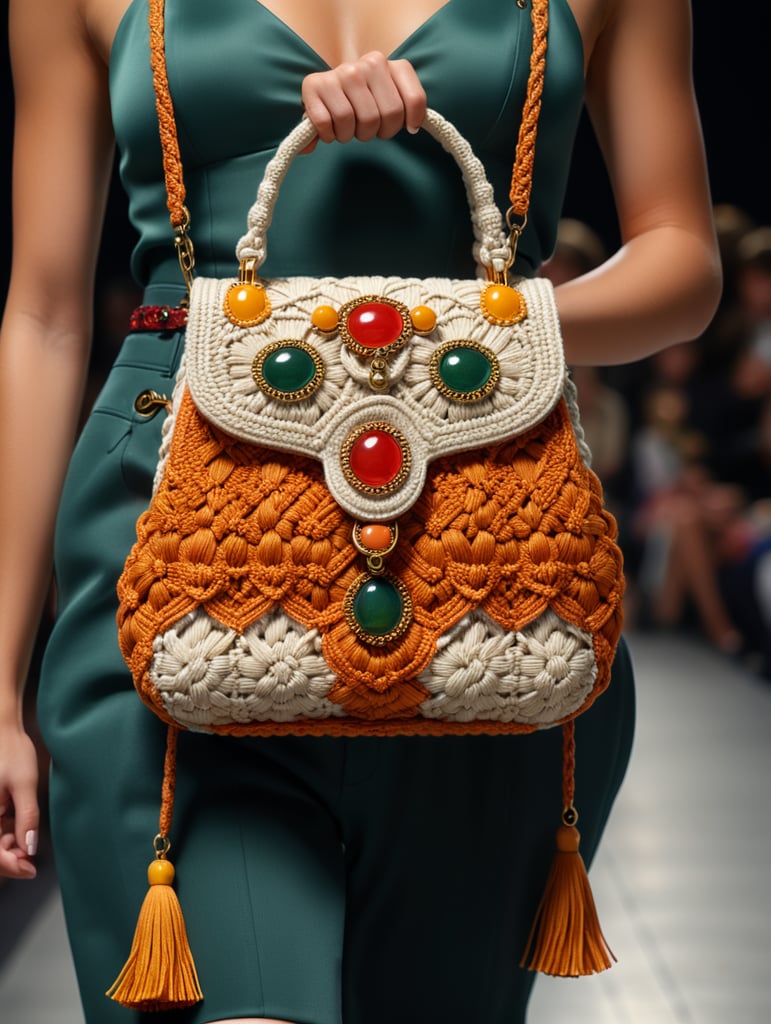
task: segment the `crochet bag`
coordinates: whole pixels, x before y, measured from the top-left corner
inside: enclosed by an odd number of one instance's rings
[[[285,173],[316,133],[305,119],[289,134],[269,163],[237,249],[238,278],[192,280],[192,254],[178,188],[168,187],[183,269],[191,285],[184,356],[166,423],[152,502],[137,524],[137,539],[119,583],[119,641],[141,697],[170,727],[162,814],[146,918],[156,921],[158,900],[165,900],[182,967],[176,981],[154,961],[147,921],[138,930],[132,956],[109,994],[128,1006],[156,1008],[193,1003],[201,996],[170,883],[169,842],[176,733],[179,727],[238,735],[378,735],[518,733],[565,724],[564,824],[557,844],[571,876],[543,906],[528,965],[552,973],[588,973],[610,965],[581,867],[572,796],[573,720],[606,688],[621,626],[622,571],[614,521],[606,511],[580,427],[574,389],[567,374],[552,286],[545,279],[506,281],[527,208],[546,39],[546,4],[536,2],[532,68],[512,191],[520,227],[506,233],[483,167],[455,128],[430,110],[423,126],[455,159],[464,178],[482,279],[259,278],[271,217]],[[170,104],[163,65],[161,3],[150,4],[160,121]],[[590,906],[573,937],[564,929],[565,910],[579,892]]]

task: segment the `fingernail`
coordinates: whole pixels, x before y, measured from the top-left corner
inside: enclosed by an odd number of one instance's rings
[[[414,135],[418,133],[420,129],[419,127],[412,127],[408,126],[407,129],[408,133]]]
[[[27,852],[29,856],[33,856],[36,854],[38,845],[38,832],[31,830],[25,834],[25,840]]]

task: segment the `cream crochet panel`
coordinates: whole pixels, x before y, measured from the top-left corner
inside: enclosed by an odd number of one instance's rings
[[[168,714],[183,727],[204,732],[212,726],[267,721],[288,722],[344,716],[344,709],[326,698],[336,679],[322,657],[320,632],[306,629],[277,607],[240,635],[213,620],[200,608],[156,639],[150,674]],[[457,722],[483,720],[546,728],[578,710],[592,690],[597,672],[590,636],[548,611],[516,635],[502,629],[480,610],[468,614],[440,639],[438,653],[418,680],[433,695],[419,709],[423,718]]]

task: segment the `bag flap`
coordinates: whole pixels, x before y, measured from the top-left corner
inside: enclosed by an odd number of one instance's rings
[[[484,318],[479,303],[485,281],[383,277],[317,278],[298,277],[265,281],[272,312],[264,322],[252,327],[238,327],[225,315],[224,300],[233,280],[197,278],[192,290],[185,356],[187,383],[196,406],[207,419],[231,436],[259,445],[313,457],[323,462],[328,486],[337,500],[352,516],[383,519],[399,516],[414,503],[423,487],[427,464],[437,457],[501,442],[533,427],[553,409],[564,391],[566,368],[552,285],[545,279],[520,279],[514,283],[526,302],[526,316],[513,326],[499,326]],[[311,319],[318,306],[330,306],[336,310],[365,297],[396,302],[409,310],[428,306],[436,316],[436,325],[426,337],[414,333],[405,345],[387,359],[388,390],[374,391],[370,383],[371,358],[351,352],[339,332],[324,334],[314,328]],[[408,447],[407,470],[397,487],[361,492],[341,466],[341,454],[355,434],[370,425],[391,425]],[[278,343],[288,346],[303,345],[323,363],[323,379],[313,393],[297,402],[272,397],[260,385],[253,369],[263,350]],[[437,350],[455,347],[486,353],[482,357],[496,365],[497,384],[485,396],[472,401],[437,388],[431,364]]]

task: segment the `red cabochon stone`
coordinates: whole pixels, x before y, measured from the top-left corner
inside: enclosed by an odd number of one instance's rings
[[[395,438],[386,431],[374,429],[364,432],[352,445],[349,456],[350,469],[359,481],[371,487],[382,487],[392,482],[398,475],[402,468],[404,457],[401,447]]]
[[[348,330],[355,341],[367,348],[377,349],[392,344],[401,334],[404,326],[401,314],[397,309],[387,303],[371,302],[359,306],[349,314],[347,321]]]

